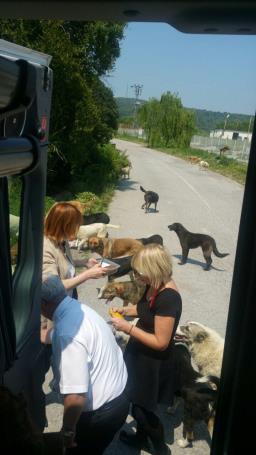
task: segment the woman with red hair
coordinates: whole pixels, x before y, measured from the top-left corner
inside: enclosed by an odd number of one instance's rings
[[[77,298],[76,287],[91,278],[99,278],[105,275],[105,271],[97,261],[93,258],[86,260],[80,260],[74,261],[71,254],[68,242],[75,239],[80,226],[83,220],[81,212],[71,203],[67,202],[58,202],[52,206],[47,215],[45,220],[44,235],[43,262],[43,275],[58,275],[61,279],[64,286],[68,294]],[[85,270],[75,276],[75,266],[86,267]]]

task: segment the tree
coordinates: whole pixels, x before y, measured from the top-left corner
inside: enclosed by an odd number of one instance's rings
[[[2,38],[52,55],[52,67],[54,74],[54,81],[50,133],[50,146],[48,164],[48,185],[54,190],[70,181],[77,171],[92,163],[94,155],[98,155],[98,148],[108,142],[117,126],[117,111],[111,90],[106,87],[100,78],[113,69],[115,61],[120,53],[120,41],[123,37],[125,24],[109,22],[84,22],[37,20],[0,20],[0,33]]]
[[[148,142],[150,146],[163,144],[167,147],[172,146],[185,146],[189,145],[191,138],[195,131],[195,122],[194,113],[183,108],[181,100],[178,96],[179,95],[168,92],[162,95],[160,101],[156,99],[151,99],[140,108],[138,114],[139,121],[146,133]]]

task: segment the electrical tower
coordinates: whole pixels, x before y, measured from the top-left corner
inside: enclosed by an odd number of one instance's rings
[[[142,92],[143,85],[141,84],[134,84],[130,87],[134,89],[135,98],[134,109],[134,128],[138,127],[137,126],[137,111],[139,104],[140,106],[139,98]]]

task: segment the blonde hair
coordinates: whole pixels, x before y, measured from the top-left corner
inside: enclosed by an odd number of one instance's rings
[[[69,239],[76,235],[79,228],[83,220],[81,212],[72,204],[67,202],[60,202],[53,205],[47,214],[45,220],[44,228],[44,232],[45,236],[54,241],[60,243],[65,240]]]
[[[144,276],[149,280],[152,287],[158,289],[162,284],[166,284],[170,279],[172,275],[172,261],[169,252],[161,245],[152,243],[145,246],[133,256],[131,263],[132,268],[140,274]]]

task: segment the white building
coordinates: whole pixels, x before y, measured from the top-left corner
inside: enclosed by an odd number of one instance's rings
[[[231,130],[216,129],[210,132],[210,137],[214,137],[223,139],[238,140],[242,141],[247,140],[250,142],[252,138],[252,133],[248,132],[237,131]]]

